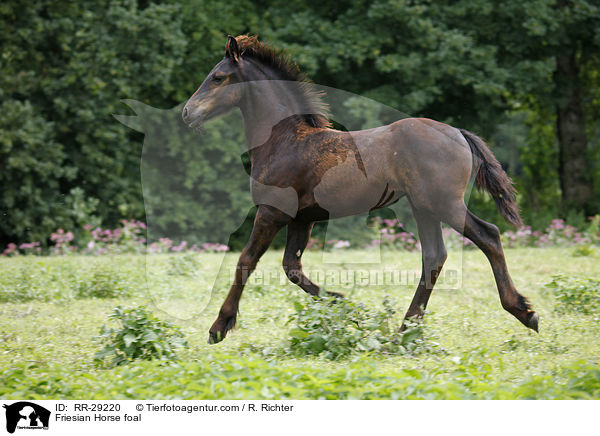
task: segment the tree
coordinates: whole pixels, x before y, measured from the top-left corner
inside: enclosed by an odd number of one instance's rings
[[[150,4],[143,9],[134,1],[106,1],[86,3],[46,0],[24,8],[21,3],[14,1],[3,2],[0,8],[0,36],[3,46],[0,68],[0,85],[3,101],[0,117],[0,160],[2,184],[0,238],[1,242],[43,240],[59,227],[72,228],[90,221],[113,224],[121,217],[142,217],[144,212],[140,186],[139,161],[141,149],[140,137],[114,120],[112,114],[124,110],[119,99],[135,97],[157,106],[171,104],[174,92],[172,74],[180,65],[185,45],[177,6]]]
[[[582,68],[587,68],[591,63],[600,61],[600,6],[586,1],[568,1],[560,0],[555,7],[557,18],[562,18],[561,35],[556,44],[556,67],[554,80],[557,103],[556,108],[557,129],[560,148],[560,163],[559,170],[563,201],[566,208],[574,208],[590,215],[600,211],[592,201],[593,187],[583,97],[587,90],[583,87]]]
[[[588,0],[547,0],[499,1],[480,0],[440,1],[417,0],[409,2],[377,0],[370,2],[352,2],[333,8],[322,2],[277,2],[270,14],[274,18],[267,38],[285,44],[311,72],[316,81],[366,95],[416,116],[422,115],[475,130],[490,138],[498,123],[516,111],[537,111],[554,117],[559,159],[558,171],[564,212],[574,209],[590,214],[600,212],[592,194],[594,190],[585,114],[594,112],[589,96],[598,94],[598,74],[589,74],[597,70],[600,57],[600,6]]]
[[[413,116],[425,116],[472,130],[496,143],[512,144],[508,157],[522,189],[524,211],[538,208],[541,215],[562,202],[564,215],[573,210],[591,214],[600,211],[600,154],[600,11],[593,0],[458,0],[427,0],[315,1],[186,0],[142,1],[129,0],[86,2],[43,0],[24,8],[15,0],[0,3],[0,184],[0,246],[12,241],[43,240],[58,227],[71,228],[87,223],[115,224],[120,218],[144,218],[140,180],[139,164],[143,136],[118,123],[111,114],[128,114],[120,99],[131,98],[160,109],[169,109],[188,99],[223,53],[226,34],[255,33],[275,45],[286,49],[315,82],[364,95]],[[211,192],[215,171],[234,156],[232,151],[209,168],[185,165],[180,180],[194,181],[193,192]],[[184,222],[208,215],[186,206],[185,198],[169,198],[181,211],[164,217],[165,227],[193,228]],[[394,121],[356,106],[357,116],[384,123]],[[530,138],[520,149],[520,165],[516,166],[515,138]],[[513,125],[525,118],[526,133]],[[477,208],[487,204],[477,197]],[[186,153],[183,142],[177,152]]]

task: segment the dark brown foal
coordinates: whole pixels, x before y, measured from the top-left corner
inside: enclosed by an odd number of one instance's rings
[[[209,342],[220,342],[234,325],[244,284],[280,229],[287,225],[287,242],[282,265],[288,278],[312,296],[319,296],[319,287],[303,274],[301,262],[314,222],[358,214],[387,206],[406,196],[411,204],[422,246],[422,276],[405,318],[421,318],[447,256],[442,237],[441,223],[445,222],[474,242],[485,254],[491,264],[503,307],[526,326],[538,331],[538,317],[524,297],[518,293],[509,275],[497,227],[476,217],[464,205],[464,195],[472,174],[477,186],[491,195],[503,217],[517,227],[521,224],[511,180],[482,140],[470,132],[427,119],[407,118],[388,125],[366,130],[347,132],[331,129],[320,95],[304,78],[297,66],[272,48],[260,43],[254,36],[228,37],[225,57],[214,68],[183,109],[183,118],[192,128],[237,106],[242,113],[251,167],[251,192],[258,209],[251,236],[238,261],[234,282],[216,320],[210,329]]]

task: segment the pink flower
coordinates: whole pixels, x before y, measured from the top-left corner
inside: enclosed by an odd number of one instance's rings
[[[187,242],[186,241],[182,241],[179,245],[173,247],[170,249],[174,252],[182,252],[185,248],[187,246]]]
[[[399,224],[397,219],[384,219],[383,222],[383,224],[389,227],[393,227],[397,224]]]
[[[553,219],[549,227],[549,228],[559,230],[563,228],[564,228],[564,220],[560,219]]]
[[[345,240],[338,240],[333,244],[333,248],[338,249],[346,248],[350,247],[350,242]]]
[[[14,243],[10,243],[6,246],[8,247],[2,252],[2,256],[7,256],[13,254],[18,254],[17,249],[17,245]]]
[[[216,243],[204,243],[201,245],[202,251],[207,252],[224,252],[229,251],[229,247],[227,245]]]

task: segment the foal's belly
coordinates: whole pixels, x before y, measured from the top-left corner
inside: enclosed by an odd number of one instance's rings
[[[405,195],[405,191],[395,176],[394,168],[396,167],[394,151],[388,147],[384,147],[385,143],[382,139],[388,131],[387,127],[370,130],[369,135],[352,135],[356,151],[348,153],[345,160],[338,160],[338,164],[332,167],[324,173],[319,184],[314,188],[314,198],[320,207],[328,211],[331,218],[343,217],[363,213],[373,209],[381,208],[393,203]]]

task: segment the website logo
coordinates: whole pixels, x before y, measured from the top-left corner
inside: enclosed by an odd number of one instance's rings
[[[34,403],[25,401],[21,401],[8,405],[2,405],[6,410],[6,428],[9,433],[14,433],[16,429],[25,429],[29,430],[36,429],[41,429],[48,430],[49,422],[51,412],[45,408]]]

